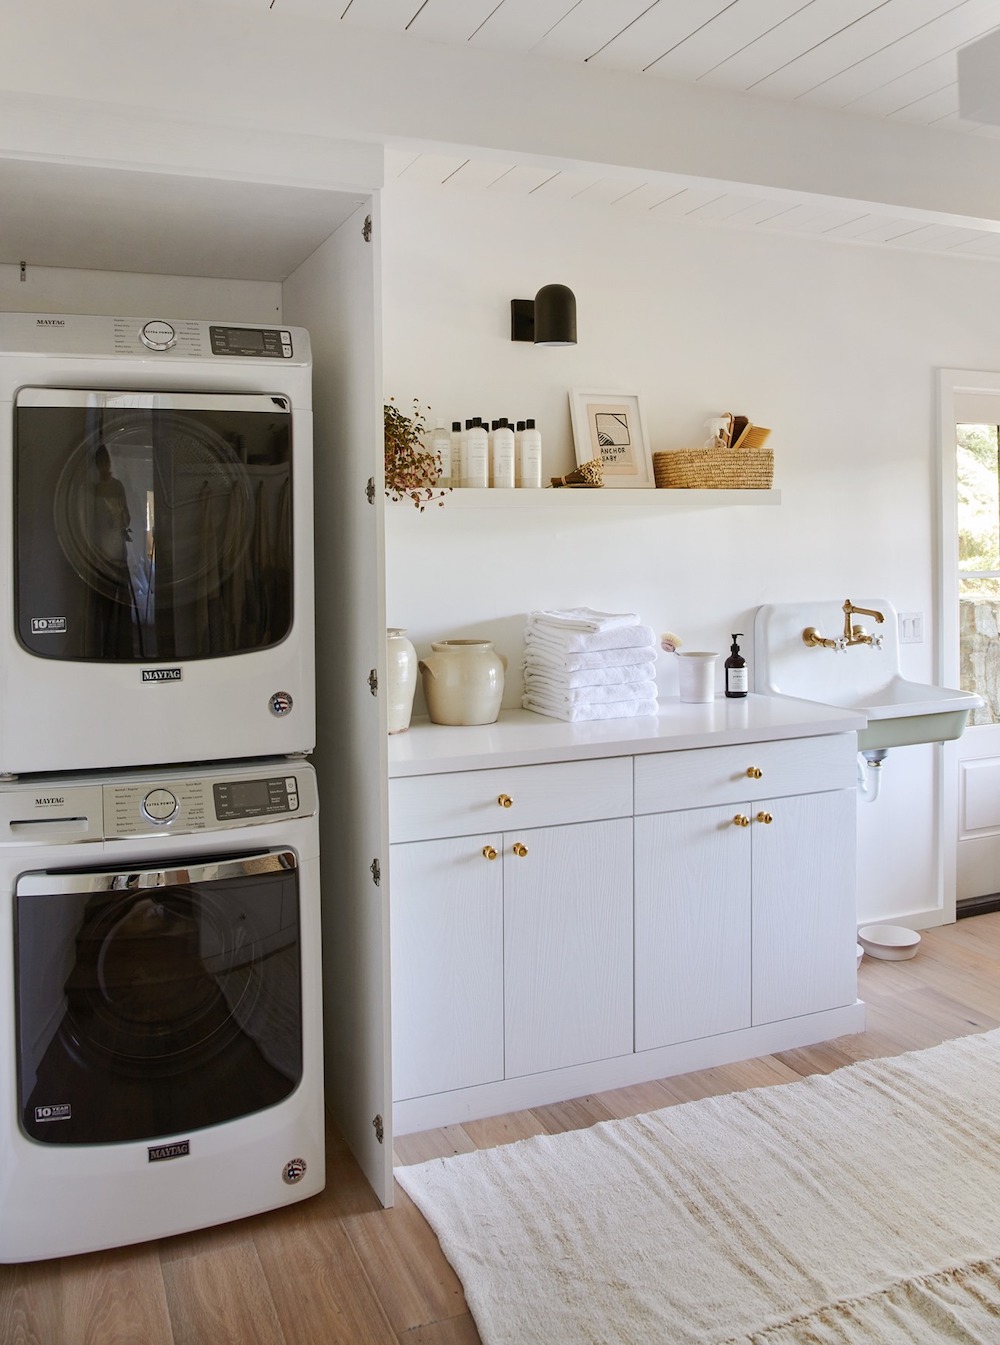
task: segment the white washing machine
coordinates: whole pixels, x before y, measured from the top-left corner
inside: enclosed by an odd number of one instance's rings
[[[315,746],[311,353],[303,329],[192,321],[18,313],[0,317],[0,775],[308,753]]]
[[[225,767],[76,775],[0,784],[0,861],[6,904],[0,926],[0,1262],[31,1261],[157,1238],[254,1214],[317,1194],[325,1183],[321,1022],[319,854],[315,776],[306,763],[280,758]]]

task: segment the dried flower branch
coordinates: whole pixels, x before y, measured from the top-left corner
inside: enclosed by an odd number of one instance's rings
[[[427,423],[418,399],[414,398],[412,416],[407,416],[395,406],[393,398],[384,404],[384,443],[385,493],[389,499],[399,501],[409,499],[421,513],[429,502],[436,501],[440,507],[450,488],[435,489],[442,472],[440,454],[427,452],[424,439]]]

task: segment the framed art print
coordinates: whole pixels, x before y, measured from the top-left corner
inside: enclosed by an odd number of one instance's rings
[[[573,389],[570,393],[571,414],[576,458],[578,466],[598,458],[602,461],[604,486],[614,488],[652,488],[655,484],[651,452],[646,434],[639,398],[634,394],[591,392]]]

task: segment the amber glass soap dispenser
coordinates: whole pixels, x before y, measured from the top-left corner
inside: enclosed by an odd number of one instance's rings
[[[729,698],[742,698],[748,695],[748,675],[745,658],[741,654],[737,640],[742,637],[742,633],[734,633],[732,637],[731,652],[725,663],[725,696]]]

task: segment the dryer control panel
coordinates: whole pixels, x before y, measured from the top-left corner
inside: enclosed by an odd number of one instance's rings
[[[230,360],[280,362],[305,368],[311,367],[311,352],[308,332],[301,327],[230,323],[149,315],[141,317],[53,314],[4,313],[0,315],[0,352],[7,354],[43,354],[56,356],[140,358],[143,368],[174,361],[219,362],[220,358]]]

